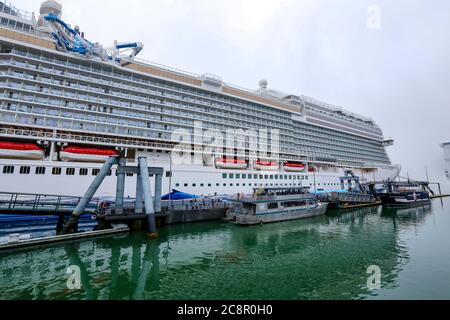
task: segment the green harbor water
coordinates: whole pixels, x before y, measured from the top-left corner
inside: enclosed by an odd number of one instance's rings
[[[169,226],[160,230],[160,238],[156,241],[148,240],[144,233],[140,233],[55,245],[16,252],[0,253],[0,299],[238,299],[450,299],[450,199],[434,200],[431,207],[389,210],[378,207],[338,213],[312,219],[253,227],[241,227],[219,222]],[[367,267],[377,265],[381,271],[381,289],[369,290],[367,286]],[[69,266],[79,266],[81,289],[68,289],[67,282],[70,275],[66,273]]]

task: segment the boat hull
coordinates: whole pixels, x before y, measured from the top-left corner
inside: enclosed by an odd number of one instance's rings
[[[320,203],[316,208],[301,209],[285,210],[277,212],[273,212],[264,214],[252,215],[235,215],[235,224],[240,225],[255,225],[287,221],[309,218],[323,215],[327,212],[328,203]]]
[[[407,193],[389,194],[385,194],[380,196],[383,206],[390,207],[413,207],[429,205],[431,202],[428,192],[419,192],[417,193]]]
[[[44,158],[44,151],[42,150],[24,150],[4,149],[0,149],[0,158],[7,159],[11,159],[32,160],[43,160]]]
[[[67,152],[62,151],[61,153],[60,151],[60,157],[61,161],[66,162],[73,162],[92,163],[103,163],[107,160],[109,156],[102,155],[88,154],[75,153]]]

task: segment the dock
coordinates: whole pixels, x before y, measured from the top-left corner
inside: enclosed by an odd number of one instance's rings
[[[22,249],[29,247],[44,245],[55,243],[77,240],[85,239],[95,237],[108,236],[127,233],[131,230],[125,225],[118,225],[111,228],[112,229],[99,230],[76,233],[71,234],[43,237],[28,239],[21,239],[12,237],[9,241],[0,245],[0,252],[4,251]]]

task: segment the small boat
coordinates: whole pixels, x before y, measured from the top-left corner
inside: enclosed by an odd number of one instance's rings
[[[33,143],[21,143],[5,141],[0,141],[0,158],[13,159],[36,160],[43,160],[45,155],[43,148]]]
[[[283,168],[285,171],[292,172],[304,172],[306,168],[306,165],[302,163],[294,162],[285,162],[283,166]]]
[[[264,171],[278,171],[279,169],[279,163],[275,161],[267,160],[256,160],[254,166],[255,170]]]
[[[428,189],[428,183],[424,182],[398,182],[388,181],[385,183],[387,192],[379,195],[382,202],[383,206],[392,207],[410,207],[430,205],[431,201],[430,195]]]
[[[60,153],[60,157],[61,161],[68,162],[86,162],[101,163],[105,162],[108,157],[113,156],[117,156],[119,155],[117,151],[111,149],[91,148],[73,146],[63,147]]]
[[[223,157],[216,159],[215,163],[216,167],[216,168],[223,169],[246,169],[248,168],[248,164],[246,160],[232,157]]]
[[[307,218],[325,214],[329,203],[321,203],[314,194],[309,193],[309,188],[265,188],[263,189],[254,189],[254,195],[250,197],[245,197],[233,201],[230,209],[228,210],[226,220],[231,221],[239,225],[253,225],[293,220]]]

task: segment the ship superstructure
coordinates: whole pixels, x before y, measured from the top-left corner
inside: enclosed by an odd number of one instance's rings
[[[392,165],[384,147],[394,142],[384,139],[382,131],[373,120],[308,97],[269,89],[267,81],[261,81],[258,90],[246,90],[224,82],[220,77],[208,74],[197,75],[136,58],[144,46],[138,42],[115,43],[111,48],[88,42],[78,27],[73,28],[63,21],[59,3],[47,1],[42,4],[39,20],[0,1],[0,141],[9,146],[8,152],[0,152],[0,189],[35,192],[43,182],[54,192],[75,195],[81,194],[107,155],[123,152],[131,162],[145,155],[156,165],[166,168],[164,191],[175,189],[197,194],[224,194],[249,193],[257,186],[272,187],[311,186],[316,189],[331,190],[341,189],[340,178],[349,167],[365,181],[395,179],[401,167]],[[22,148],[28,144],[41,150],[42,158],[27,159]],[[184,162],[174,161],[173,153],[177,150],[181,141],[184,145]],[[99,192],[106,195],[114,193],[115,183],[112,178],[108,186]],[[131,194],[134,187],[132,182],[128,187]]]

